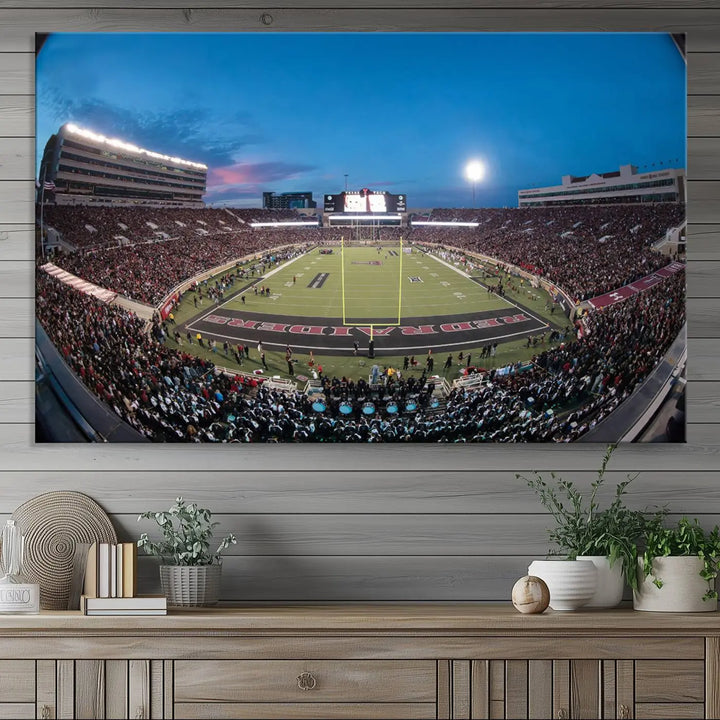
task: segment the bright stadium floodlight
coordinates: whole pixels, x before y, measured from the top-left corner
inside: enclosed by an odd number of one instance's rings
[[[475,206],[475,191],[476,183],[484,178],[486,171],[485,164],[478,160],[470,160],[465,168],[465,177],[472,183],[473,203],[473,209]]]

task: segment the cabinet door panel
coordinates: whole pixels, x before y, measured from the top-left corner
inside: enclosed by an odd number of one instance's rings
[[[506,667],[505,688],[505,711],[506,717],[518,720],[525,720],[528,716],[528,662],[523,660],[510,660],[505,663]]]
[[[506,695],[505,688],[505,662],[501,660],[492,660],[489,664],[489,717],[493,720],[503,720],[505,717],[505,699]]]
[[[56,686],[57,682],[56,667],[56,662],[53,660],[38,660],[36,668],[37,676],[37,681],[36,690],[37,694],[36,701],[37,705],[36,716],[39,719],[46,718],[53,720],[57,717],[56,706]]]
[[[105,663],[101,660],[76,660],[75,665],[75,717],[79,720],[105,719]]]
[[[570,718],[570,662],[567,660],[552,660],[553,686],[553,718]]]
[[[705,689],[704,662],[687,660],[678,662],[669,660],[638,660],[635,664],[635,696],[636,702],[643,703],[679,702],[684,703],[703,702]]]
[[[23,720],[35,718],[36,708],[35,703],[17,703],[7,702],[9,703],[0,702],[0,719],[13,720]]]
[[[552,690],[553,686],[552,667],[552,660],[529,660],[528,665],[528,718],[542,720],[552,717]]]
[[[74,660],[58,660],[56,665],[57,677],[57,716],[58,720],[73,720],[75,708],[74,695],[75,681]]]
[[[570,667],[571,717],[594,719],[600,718],[599,690],[600,686],[600,663],[596,660],[571,660]]]
[[[151,702],[150,661],[144,660],[130,660],[128,667],[128,685],[129,713],[132,718],[140,718],[147,720],[151,717]]]
[[[0,660],[0,702],[11,703],[35,703],[35,662],[31,660]]]
[[[475,720],[487,720],[489,716],[489,661],[477,660],[471,662],[471,717]]]
[[[638,720],[667,720],[671,718],[674,720],[697,719],[705,717],[704,706],[702,703],[637,703],[635,707],[635,717]]]
[[[106,693],[106,704],[105,711],[107,720],[121,720],[128,717],[128,660],[105,660],[105,667]]]

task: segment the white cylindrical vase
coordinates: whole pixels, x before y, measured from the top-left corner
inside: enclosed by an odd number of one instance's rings
[[[703,565],[702,559],[697,556],[669,556],[653,558],[652,575],[639,582],[639,590],[634,591],[634,610],[662,612],[711,612],[717,610],[717,600],[713,599],[703,600],[706,593],[714,589],[712,581],[704,580],[700,575]],[[662,581],[662,587],[657,587],[653,581],[654,577]],[[642,573],[642,559],[638,560],[640,573]]]
[[[550,601],[549,605],[553,610],[564,611],[576,610],[586,604],[592,597],[595,592],[597,583],[597,570],[594,564],[588,560],[577,560],[557,559],[555,560],[539,560],[532,562],[528,569],[528,574],[539,577],[546,583],[550,592]]]
[[[576,560],[586,560],[592,562],[597,570],[597,587],[591,599],[586,603],[585,607],[606,608],[616,607],[621,602],[625,585],[622,567],[622,563],[619,559],[611,566],[607,556],[578,556]]]

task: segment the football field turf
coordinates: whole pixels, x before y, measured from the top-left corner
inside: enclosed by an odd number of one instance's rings
[[[437,259],[412,248],[410,253],[401,253],[399,246],[384,247],[378,252],[377,247],[333,247],[333,254],[324,255],[316,248],[258,281],[257,287],[269,287],[270,295],[255,294],[252,288],[245,291],[245,304],[238,295],[222,306],[227,309],[249,311],[285,316],[343,318],[346,323],[390,325],[402,322],[404,318],[451,318],[457,314],[510,308],[514,306]]]

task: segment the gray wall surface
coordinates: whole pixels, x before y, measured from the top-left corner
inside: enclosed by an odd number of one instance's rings
[[[240,540],[225,564],[224,599],[239,601],[358,601],[507,600],[513,581],[525,573],[529,561],[545,552],[547,516],[514,472],[551,468],[587,487],[605,449],[599,445],[362,447],[224,446],[34,446],[33,380],[34,33],[53,31],[330,31],[337,30],[538,31],[642,31],[687,32],[688,65],[689,329],[688,444],[623,446],[613,456],[611,482],[628,472],[643,471],[632,486],[632,505],[668,504],[676,514],[691,514],[708,526],[720,522],[720,321],[720,3],[707,0],[645,0],[621,4],[616,0],[454,0],[452,10],[438,0],[395,0],[393,8],[368,0],[347,9],[334,0],[303,0],[290,9],[280,0],[256,7],[251,0],[214,0],[212,9],[175,9],[172,0],[150,0],[141,4],[109,0],[0,0],[0,514],[8,514],[29,497],[53,489],[81,490],[91,495],[110,513],[123,539],[134,539],[145,526],[135,522],[139,511],[166,508],[178,494],[216,510],[222,531],[233,530]],[[157,571],[148,560],[142,562],[143,590],[151,591]]]

